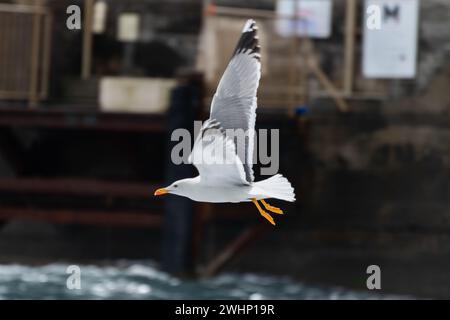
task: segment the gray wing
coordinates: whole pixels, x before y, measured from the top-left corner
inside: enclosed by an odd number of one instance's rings
[[[198,170],[201,180],[208,185],[248,185],[245,176],[244,167],[236,152],[235,143],[226,135],[224,130],[217,121],[213,119],[209,119],[204,123],[200,132],[196,140],[191,154],[188,159]]]
[[[230,61],[220,81],[216,92],[212,101],[210,118],[218,121],[224,129],[242,129],[248,133],[244,143],[237,143],[237,153],[239,157],[244,165],[246,179],[250,184],[254,179],[252,165],[253,161],[254,131],[256,116],[257,100],[256,95],[261,75],[260,50],[257,34],[257,27],[254,20],[248,20],[244,27],[236,48]]]

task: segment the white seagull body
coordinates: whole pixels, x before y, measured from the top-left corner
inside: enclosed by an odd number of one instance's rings
[[[216,203],[239,202],[253,201],[261,215],[274,225],[274,220],[260,205],[258,201],[262,203],[265,209],[273,213],[282,214],[281,210],[266,203],[263,199],[274,198],[292,202],[296,200],[294,191],[287,179],[279,174],[255,183],[252,166],[253,154],[254,128],[255,124],[257,101],[256,94],[261,74],[261,67],[256,22],[249,19],[245,25],[233,55],[220,81],[212,102],[210,117],[204,124],[195,142],[189,160],[198,170],[200,176],[176,181],[167,187],[156,190],[155,195],[170,193],[187,197],[195,201]],[[243,130],[249,134],[244,143],[237,143],[225,134],[226,130]]]

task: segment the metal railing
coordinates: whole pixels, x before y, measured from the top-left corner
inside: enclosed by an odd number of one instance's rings
[[[47,97],[49,72],[50,54],[51,28],[52,18],[50,12],[44,6],[34,6],[7,4],[0,4],[0,99],[7,100],[26,100],[30,106],[35,106],[38,101]]]

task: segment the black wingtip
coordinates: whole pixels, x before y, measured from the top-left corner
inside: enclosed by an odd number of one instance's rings
[[[254,19],[249,19],[243,27],[241,36],[239,40],[233,55],[246,51],[250,50],[250,54],[254,54],[254,59],[260,60],[260,52],[259,39],[257,33],[258,28]]]

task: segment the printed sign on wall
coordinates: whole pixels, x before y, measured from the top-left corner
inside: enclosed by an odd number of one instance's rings
[[[276,23],[276,29],[279,34],[284,37],[297,36],[305,36],[313,38],[327,38],[331,35],[332,1],[330,0],[278,0],[276,7],[277,18]]]
[[[419,4],[419,0],[366,0],[364,5],[363,38],[363,56],[362,63],[363,75],[368,78],[415,78],[416,71]]]

